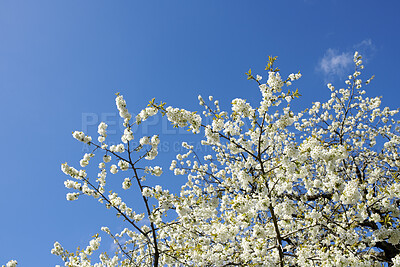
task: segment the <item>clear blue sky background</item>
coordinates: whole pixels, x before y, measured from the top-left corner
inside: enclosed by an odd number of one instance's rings
[[[268,55],[279,55],[278,63],[284,76],[300,70],[304,77],[296,84],[304,98],[292,105],[303,108],[315,101],[322,101],[330,95],[325,83],[332,80],[337,87],[342,86],[341,80],[353,66],[349,60],[356,49],[365,57],[366,75],[376,74],[376,78],[368,90],[370,96],[383,95],[384,104],[396,109],[399,105],[399,93],[400,31],[400,1],[320,1],[314,0],[298,1],[208,1],[170,0],[166,1],[56,0],[0,0],[0,104],[1,124],[0,139],[2,144],[0,186],[0,264],[4,264],[10,259],[17,259],[21,266],[53,266],[60,263],[59,258],[49,254],[55,240],[59,241],[71,251],[77,246],[85,247],[93,234],[99,232],[101,226],[108,225],[115,232],[125,226],[108,210],[92,199],[83,198],[75,202],[68,202],[64,197],[68,191],[62,183],[67,177],[60,171],[60,164],[66,161],[78,167],[84,146],[71,138],[71,131],[84,128],[97,137],[95,124],[106,115],[110,124],[117,121],[114,93],[119,91],[125,96],[130,112],[137,113],[153,96],[172,105],[197,111],[197,95],[214,95],[225,107],[236,97],[246,98],[255,105],[259,102],[260,90],[251,82],[247,81],[244,73],[251,67],[253,71],[262,74]],[[183,180],[167,172],[154,183],[169,185],[175,191]],[[174,138],[191,138],[180,133],[163,135],[171,152]],[[161,121],[154,121],[147,128],[136,131],[152,133],[163,127]],[[109,241],[103,240],[103,250],[113,251]],[[165,153],[160,157],[164,162],[171,153]],[[118,130],[118,125],[111,125],[110,130]],[[117,134],[110,136],[117,140]]]

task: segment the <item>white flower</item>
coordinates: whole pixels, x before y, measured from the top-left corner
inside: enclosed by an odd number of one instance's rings
[[[149,150],[146,155],[145,159],[150,160],[156,159],[155,158],[158,154],[157,148],[153,148]]]
[[[398,255],[397,255],[392,259],[393,265],[393,267],[400,267],[400,254]]]
[[[129,163],[123,160],[120,160],[118,163],[118,165],[122,171],[124,171],[128,170],[129,166]]]
[[[202,95],[198,95],[198,97],[199,103],[202,107],[205,103],[202,97],[200,96]]]
[[[238,98],[237,98],[232,101],[232,111],[237,114],[245,117],[249,117],[254,114],[254,110],[250,105],[249,103],[246,103],[246,101],[242,99]]]
[[[89,163],[90,158],[94,156],[93,154],[84,153],[86,154],[84,155],[83,159],[80,160],[80,163],[81,167],[86,167]]]
[[[58,255],[63,255],[61,254],[65,251],[64,250],[59,242],[55,242],[53,246],[54,246],[52,250],[51,249],[51,254]]]
[[[146,120],[150,117],[156,115],[158,113],[158,109],[154,107],[148,107],[143,110],[141,110],[139,114],[136,117],[136,122],[139,123]]]
[[[183,127],[188,126],[186,125],[190,124],[189,129],[191,129],[193,133],[199,133],[199,131],[201,124],[201,116],[200,116],[194,112],[190,112],[186,110],[183,109],[173,108],[170,106],[166,108],[166,113],[168,120],[174,124],[174,126]]]
[[[6,267],[16,267],[17,265],[17,261],[15,260],[11,260],[7,262]]]
[[[110,232],[109,228],[107,227],[101,227],[101,231],[105,232],[109,234]]]
[[[71,188],[79,190],[81,186],[81,184],[79,182],[70,180],[66,180],[64,183],[65,187],[71,189]]]
[[[112,152],[123,153],[125,150],[125,148],[123,144],[119,144],[117,145],[113,145],[110,147],[110,151]]]
[[[131,185],[131,180],[129,178],[125,178],[122,184],[122,188],[126,190],[130,188],[132,184]]]
[[[92,138],[91,137],[86,135],[86,137],[84,133],[79,131],[76,131],[72,133],[73,137],[79,141],[86,143],[87,143],[91,142]]]
[[[66,198],[68,201],[72,201],[77,199],[79,195],[79,193],[67,193]]]
[[[153,196],[153,192],[150,188],[146,187],[144,189],[143,187],[142,195],[146,197],[150,197]]]
[[[128,111],[126,107],[126,103],[122,95],[118,95],[116,98],[116,104],[119,111],[119,116],[123,118],[129,120],[131,119],[131,115]]]
[[[111,156],[109,155],[104,155],[103,157],[103,161],[106,163],[110,162],[111,160]]]
[[[111,165],[110,170],[110,171],[112,174],[116,174],[118,171],[118,169],[116,165],[115,164]]]
[[[281,90],[284,84],[279,73],[280,72],[269,72],[269,75],[267,83],[269,87],[274,91],[272,92],[281,92]]]
[[[80,176],[80,172],[74,168],[72,167],[70,167],[66,164],[68,163],[63,163],[61,166],[62,171],[67,175],[68,175],[74,178],[78,178]]]
[[[123,136],[121,138],[122,142],[127,143],[129,141],[133,140],[134,138],[133,133],[130,128],[125,128]]]
[[[145,145],[150,144],[150,140],[149,137],[145,136],[141,138],[140,141],[139,141],[142,146]]]
[[[81,167],[84,167],[88,165],[89,163],[89,161],[82,159],[81,158],[80,163]]]
[[[156,167],[146,167],[145,171],[148,173],[151,173],[152,175],[159,176],[163,173],[162,168],[158,166],[154,166]]]
[[[160,142],[159,136],[157,135],[153,135],[151,139],[150,144],[153,146],[157,146]]]
[[[107,135],[106,130],[108,126],[106,123],[102,122],[101,122],[98,127],[98,134],[101,136],[106,137]]]
[[[341,198],[341,199],[343,202],[343,204],[353,204],[357,202],[360,198],[360,194],[358,189],[358,185],[356,181],[349,181],[346,185],[342,195]]]
[[[157,166],[155,168],[154,166],[153,172],[155,176],[160,176],[163,172],[161,167]]]

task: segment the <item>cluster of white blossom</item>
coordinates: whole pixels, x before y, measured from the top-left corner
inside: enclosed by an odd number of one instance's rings
[[[232,101],[232,111],[236,114],[247,118],[251,116],[254,116],[254,110],[250,105],[249,103],[246,103],[246,101],[242,99],[238,98],[237,98]],[[218,131],[221,129],[215,129]]]
[[[133,133],[131,129],[129,128],[125,128],[124,130],[124,134],[122,135],[121,140],[123,143],[127,143],[132,140],[134,139]]]
[[[147,145],[150,144],[150,138],[147,136],[145,136],[141,138],[139,142],[141,146]]]
[[[140,111],[140,112],[136,117],[136,123],[138,124],[157,114],[158,113],[158,109],[154,107],[148,107],[144,109]]]
[[[129,163],[127,161],[121,160],[118,162],[118,167],[123,171],[124,171],[128,170],[129,166]]]
[[[98,140],[100,143],[104,142],[106,137],[107,137],[107,132],[106,132],[108,125],[106,123],[102,122],[98,125],[98,133],[99,135]]]
[[[129,178],[125,178],[122,184],[122,188],[126,190],[130,188],[132,184],[131,181],[131,179]]]
[[[282,92],[282,88],[285,83],[288,87],[292,84],[291,81],[295,80],[300,79],[301,75],[300,73],[296,74],[290,74],[287,81],[283,81],[281,77],[279,72],[269,71],[269,77],[267,83],[263,84],[259,83],[259,88],[262,94],[262,100],[258,109],[258,114],[259,112],[260,117],[264,118],[265,114],[271,106],[279,106],[281,103],[280,97],[284,99],[288,102],[296,95],[290,95],[290,90],[287,94]]]
[[[118,171],[117,165],[113,164],[112,166],[111,164],[110,171],[112,174],[116,174]]]
[[[193,133],[199,133],[200,131],[201,124],[202,120],[200,115],[196,114],[195,112],[191,112],[183,109],[175,108],[174,108],[170,106],[166,108],[166,114],[169,121],[173,123],[174,126],[179,127],[184,127],[188,125],[189,123],[189,129],[191,129]]]
[[[158,154],[158,146],[160,142],[159,136],[157,135],[153,135],[150,140],[146,139],[142,141],[144,141],[151,146],[150,150],[147,153],[145,159],[149,160],[153,160]]]
[[[63,163],[61,166],[62,171],[67,175],[68,175],[74,178],[79,180],[84,179],[87,175],[85,171],[86,170],[79,170],[79,171],[73,167],[68,166],[68,164],[67,163]]]
[[[301,78],[302,75],[300,73],[294,74],[293,73],[288,76],[288,77],[290,80],[291,81],[297,80]]]
[[[157,166],[153,167],[146,167],[145,170],[146,173],[149,173],[156,176],[160,176],[163,172],[161,167],[160,166]]]
[[[91,154],[85,153],[86,154],[82,157],[84,158],[80,160],[80,163],[81,167],[86,167],[89,163],[90,158],[95,156],[93,155],[95,154]]]
[[[2,267],[16,267],[18,263],[17,262],[16,260],[11,260],[7,262],[6,265],[2,265]]]
[[[112,152],[121,153],[125,152],[125,148],[123,144],[117,144],[119,145],[114,145],[110,146],[110,151]]]
[[[120,260],[118,256],[115,256],[111,258],[105,253],[100,254],[99,259],[100,259],[100,263],[91,264],[91,260],[90,256],[94,253],[93,252],[99,249],[101,238],[96,235],[89,243],[85,250],[78,250],[74,253],[71,253],[66,250],[57,242],[55,242],[54,247],[51,251],[52,254],[59,256],[64,260],[65,266],[91,266],[95,267],[108,266],[118,266]],[[125,265],[121,266],[129,266],[125,261]]]
[[[129,113],[127,108],[126,107],[126,102],[123,97],[122,95],[117,95],[115,102],[116,101],[117,110],[118,108],[120,117],[124,119],[124,124],[126,125],[131,118],[132,117],[130,113]]]
[[[76,131],[72,133],[73,137],[79,141],[86,143],[88,143],[92,141],[92,138],[91,137],[84,134],[84,133],[80,131]]]

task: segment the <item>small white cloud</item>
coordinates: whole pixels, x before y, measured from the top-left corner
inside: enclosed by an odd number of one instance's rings
[[[368,62],[368,60],[372,58],[376,50],[376,47],[371,39],[367,38],[353,45],[345,50],[345,52],[330,48],[326,50],[323,57],[319,61],[315,70],[323,74],[325,82],[331,82],[337,78],[342,79],[347,76],[350,72],[353,65],[353,56],[355,51],[358,51],[360,55],[362,55],[364,63]]]
[[[368,62],[374,55],[376,51],[376,48],[374,44],[371,39],[366,39],[355,45],[352,47],[357,51],[363,56],[363,60],[364,62]]]
[[[359,43],[353,46],[356,48],[361,47],[374,47],[373,43],[372,45],[372,40],[370,39],[366,39],[364,40]]]
[[[340,77],[346,74],[346,71],[348,71],[350,66],[351,66],[353,61],[352,58],[353,58],[351,53],[347,52],[343,52],[341,53],[336,50],[329,48],[325,53],[323,57],[320,61],[317,68],[320,71],[324,74],[326,78],[333,78],[333,76],[338,76]]]

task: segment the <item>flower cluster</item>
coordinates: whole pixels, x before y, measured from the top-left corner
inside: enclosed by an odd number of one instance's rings
[[[129,166],[129,163],[127,161],[121,160],[118,162],[118,168],[119,166],[121,170],[124,171],[128,170]]]
[[[267,82],[268,86],[272,89],[272,92],[279,92],[281,91],[284,84],[284,82],[283,82],[279,72],[273,72],[271,71],[267,74],[269,74]]]
[[[146,139],[142,141],[145,142],[151,146],[151,148],[147,153],[145,159],[149,160],[153,160],[158,154],[158,146],[160,142],[158,135],[155,135],[150,138],[152,139]]]
[[[116,105],[119,111],[119,114],[121,118],[125,119],[125,123],[131,119],[131,115],[126,107],[126,102],[123,97],[122,95],[118,95],[115,100],[116,101]]]
[[[86,167],[89,163],[90,158],[95,156],[93,155],[95,154],[91,154],[85,153],[85,154],[83,158],[83,159],[80,160],[80,163],[81,167]]]
[[[246,117],[254,116],[254,110],[250,105],[249,103],[246,103],[246,101],[242,99],[238,98],[237,98],[232,101],[232,110],[234,113],[235,114]]]
[[[138,124],[157,114],[158,113],[158,109],[154,107],[148,107],[144,109],[136,116],[136,123]]]
[[[125,128],[124,130],[124,134],[122,135],[121,140],[124,143],[126,143],[134,139],[133,133],[131,129],[129,128]]]
[[[84,134],[84,133],[80,131],[76,131],[72,133],[73,137],[79,141],[86,143],[90,143],[92,140],[92,138],[91,137]]]
[[[110,151],[112,152],[121,153],[125,152],[125,148],[123,144],[117,144],[119,145],[114,145],[110,146]]]
[[[99,133],[98,141],[101,143],[105,141],[105,139],[107,136],[106,130],[108,126],[106,123],[102,122],[98,125],[98,135]]]
[[[2,267],[16,267],[17,265],[17,261],[15,260],[11,260],[9,261],[8,261],[6,265],[2,265]]]
[[[160,176],[163,172],[161,167],[160,166],[156,166],[154,167],[146,167],[145,172],[149,173],[156,176]]]
[[[196,114],[195,112],[191,112],[183,109],[174,108],[170,106],[166,108],[166,112],[168,120],[173,123],[174,126],[179,127],[184,127],[190,124],[189,129],[191,129],[193,133],[199,133],[202,119],[200,115]]]

